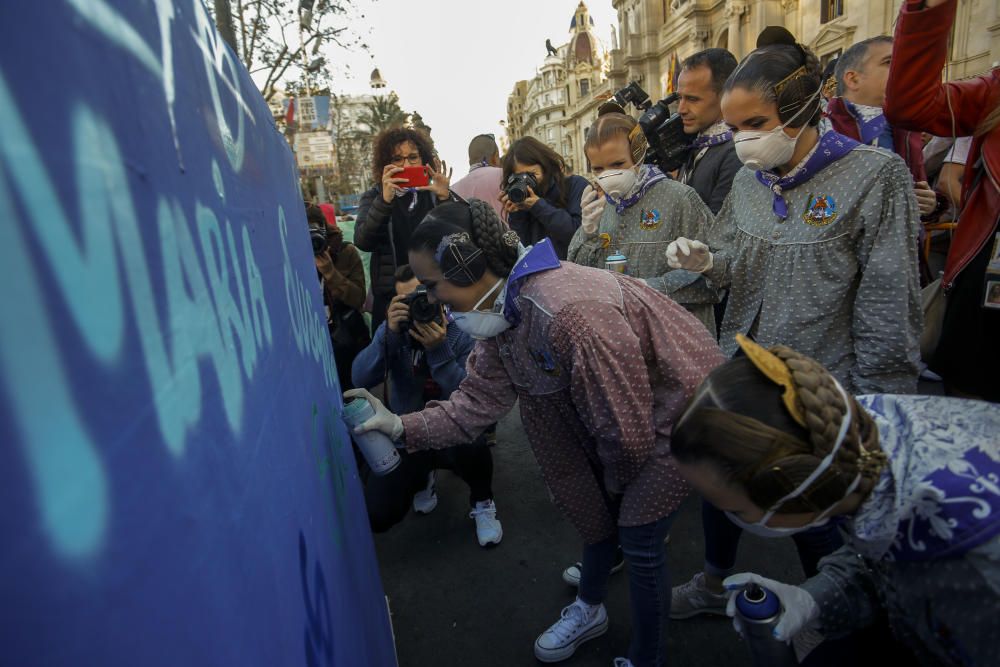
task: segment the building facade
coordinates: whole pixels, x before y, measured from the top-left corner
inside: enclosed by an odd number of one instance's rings
[[[581,1],[570,22],[570,40],[545,58],[534,78],[516,82],[507,103],[507,137],[500,140],[505,151],[511,140],[530,135],[539,139],[561,154],[572,171],[583,174],[588,170],[583,145],[599,104],[630,81],[637,81],[655,101],[667,95],[670,89],[670,64],[708,47],[728,48],[739,60],[753,49],[758,35],[767,25],[784,25],[825,64],[855,42],[878,35],[891,35],[902,0],[610,0],[618,13],[618,32],[612,35],[611,51],[606,52],[597,37],[587,7]],[[953,80],[981,74],[1000,64],[1000,3],[995,0],[966,0],[959,3],[946,77]]]
[[[586,160],[582,150],[587,130],[596,115],[596,107],[611,94],[607,76],[608,56],[596,34],[593,21],[585,4],[580,2],[570,22],[570,38],[568,42],[552,49],[542,62],[535,77],[517,82],[508,98],[506,127],[507,133],[506,143],[525,136],[533,136],[549,146],[562,156],[571,172],[582,173],[586,172]]]
[[[727,48],[739,59],[753,50],[758,34],[768,25],[782,25],[817,54],[823,65],[855,42],[878,35],[891,35],[902,0],[611,0],[619,18],[618,49],[612,49],[609,78],[614,89],[636,79],[653,98],[665,96],[670,86],[666,75],[670,62],[675,56],[680,60],[700,50],[711,47]],[[967,0],[959,4],[947,75],[951,80],[984,73],[1000,62],[1000,4],[994,0]]]

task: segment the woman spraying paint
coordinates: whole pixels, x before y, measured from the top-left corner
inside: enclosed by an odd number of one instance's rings
[[[621,541],[629,567],[632,619],[632,646],[616,664],[643,667],[662,664],[665,649],[664,628],[669,597],[664,541],[676,507],[687,493],[671,465],[669,434],[674,419],[698,383],[722,358],[711,336],[698,321],[677,304],[641,282],[619,274],[561,263],[547,239],[526,250],[519,245],[517,236],[504,227],[489,204],[475,200],[436,207],[410,240],[410,265],[428,291],[429,298],[449,305],[457,325],[479,340],[467,364],[467,378],[447,401],[430,403],[423,411],[398,417],[365,392],[347,392],[348,397],[363,395],[376,405],[378,415],[360,428],[385,432],[412,451],[468,442],[519,402],[521,418],[548,487],[557,503],[585,540],[585,573],[578,599],[562,611],[561,618],[535,641],[535,655],[542,661],[553,662],[570,657],[580,643],[606,632],[608,620],[603,603],[616,546]]]
[[[766,538],[788,535],[829,522],[839,524],[849,544],[820,562],[819,573],[797,587],[745,573],[727,578],[725,586],[735,591],[751,581],[776,593],[785,609],[774,633],[785,642],[810,629],[832,638],[872,624],[886,612],[895,638],[911,650],[918,663],[928,665],[992,665],[1000,662],[1000,648],[995,635],[1000,601],[1000,407],[985,402],[924,396],[867,395],[853,398],[819,363],[782,345],[767,350],[741,337],[740,344],[748,356],[729,361],[711,373],[675,427],[672,446],[680,471],[704,497],[746,529]]]

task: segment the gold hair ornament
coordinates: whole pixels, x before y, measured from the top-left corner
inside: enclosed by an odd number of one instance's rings
[[[801,408],[798,401],[797,390],[789,368],[779,357],[748,338],[742,334],[736,334],[736,340],[740,347],[756,368],[762,372],[768,379],[784,388],[782,398],[784,405],[796,422],[805,428],[808,428]]]

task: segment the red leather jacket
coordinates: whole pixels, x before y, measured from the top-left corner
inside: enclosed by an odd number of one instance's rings
[[[906,163],[915,182],[926,181],[927,177],[923,156],[923,142],[920,132],[915,132],[893,127],[892,136],[894,150]],[[841,97],[834,97],[829,100],[825,114],[836,132],[860,141],[860,132],[857,119],[852,115],[844,101]]]
[[[926,132],[939,136],[974,136],[963,180],[961,217],[951,244],[942,283],[946,290],[952,286],[957,275],[978,253],[990,238],[1000,215],[1000,125],[985,134],[976,134],[983,119],[1000,104],[1000,70],[993,70],[990,74],[955,82],[941,83],[940,76],[947,58],[948,43],[958,0],[952,0],[934,8],[923,9],[923,0],[906,0],[902,6],[896,28],[884,111],[892,126]],[[984,170],[974,188],[977,166]]]

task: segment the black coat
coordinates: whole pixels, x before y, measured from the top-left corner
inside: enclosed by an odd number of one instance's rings
[[[682,169],[680,177],[681,181],[694,189],[712,212],[717,215],[731,188],[733,180],[742,165],[736,153],[735,145],[732,140],[707,148],[700,159],[696,159],[700,151],[694,149]]]

